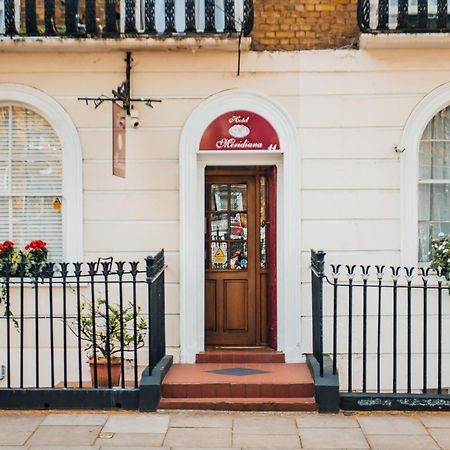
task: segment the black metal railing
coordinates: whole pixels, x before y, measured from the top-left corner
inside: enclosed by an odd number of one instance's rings
[[[247,37],[251,32],[253,23],[253,0],[241,0],[237,3],[233,0],[218,2],[211,0],[67,0],[58,3],[53,0],[4,0],[4,13],[0,12],[0,34],[11,36],[21,35],[26,36],[112,37],[145,35],[156,36],[212,34],[226,34],[241,33]]]
[[[148,366],[151,371],[165,354],[164,281],[165,262],[163,250],[156,255],[146,258],[144,267],[138,262],[114,262],[112,258],[100,259],[96,262],[80,263],[22,263],[14,266],[9,263],[3,263],[0,270],[0,292],[2,313],[0,317],[0,349],[4,366],[4,377],[0,389],[41,389],[72,388],[76,389],[119,388],[138,389],[140,380],[140,372]]]
[[[331,355],[333,375],[339,372],[340,391],[354,394],[363,393],[415,395],[434,394],[450,399],[450,374],[448,369],[450,362],[450,303],[449,284],[442,270],[437,269],[389,266],[347,265],[324,265],[325,253],[311,251],[312,300],[313,326],[313,354],[319,363],[323,375],[323,355]]]
[[[358,0],[358,21],[360,29],[364,33],[421,33],[448,32],[450,29],[450,15],[448,9],[448,0],[417,0],[417,2],[410,2],[407,0],[398,0],[394,3],[387,0]]]

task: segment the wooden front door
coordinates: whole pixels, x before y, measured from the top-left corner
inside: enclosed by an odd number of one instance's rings
[[[267,252],[269,214],[267,202],[268,179],[266,170],[259,168],[235,170],[212,168],[206,171],[205,198],[205,345],[228,346],[242,346],[263,345],[270,342],[269,335],[270,320],[267,316],[267,297],[270,290],[268,283],[270,279]]]

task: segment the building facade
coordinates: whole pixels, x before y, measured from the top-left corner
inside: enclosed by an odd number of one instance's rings
[[[157,35],[140,34],[109,38],[66,36],[9,36],[7,19],[0,42],[0,202],[0,241],[11,239],[21,245],[34,238],[47,241],[51,257],[71,261],[92,261],[111,256],[116,260],[140,260],[164,247],[168,266],[166,273],[166,343],[175,360],[190,364],[206,345],[271,345],[284,352],[288,362],[302,361],[311,348],[310,248],[326,250],[329,263],[416,266],[429,260],[430,240],[441,232],[450,233],[450,185],[448,119],[450,99],[450,41],[447,33],[418,33],[411,23],[419,17],[410,4],[408,25],[394,33],[399,14],[379,8],[353,0],[255,1],[253,30],[245,37],[237,32],[206,33],[207,18],[195,32],[183,36],[176,27],[167,37],[156,19]],[[78,98],[106,96],[125,79],[125,51],[132,52],[131,96],[161,100],[150,107],[135,102],[132,117],[127,119],[126,178],[112,176],[112,111],[107,101],[96,109]],[[429,31],[443,15],[428,9]],[[21,155],[20,139],[27,142],[28,156]],[[240,270],[235,266],[244,258],[249,265]],[[244,11],[248,6],[235,3],[235,11]],[[173,15],[180,28],[182,13]],[[29,156],[34,148],[45,152]],[[224,138],[234,142],[215,145]]]

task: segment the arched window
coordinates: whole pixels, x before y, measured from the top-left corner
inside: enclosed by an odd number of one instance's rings
[[[419,261],[426,262],[430,260],[431,241],[441,233],[450,234],[450,105],[437,113],[427,125],[421,139],[419,148],[418,193],[418,207]]]
[[[63,222],[62,218],[63,198],[63,154],[60,140],[52,127],[44,117],[32,110],[20,105],[12,104],[0,104],[0,241],[11,240],[22,249],[27,242],[39,239],[47,242],[50,260],[59,260],[63,259]]]

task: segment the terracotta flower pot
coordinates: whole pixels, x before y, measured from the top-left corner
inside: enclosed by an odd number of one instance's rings
[[[108,387],[108,371],[107,358],[103,357],[97,357],[97,383],[98,387]],[[119,386],[120,382],[121,370],[121,357],[110,357],[111,367],[111,386]],[[95,370],[94,362],[94,358],[90,356],[89,360],[91,375],[92,386],[94,386],[94,368]]]

